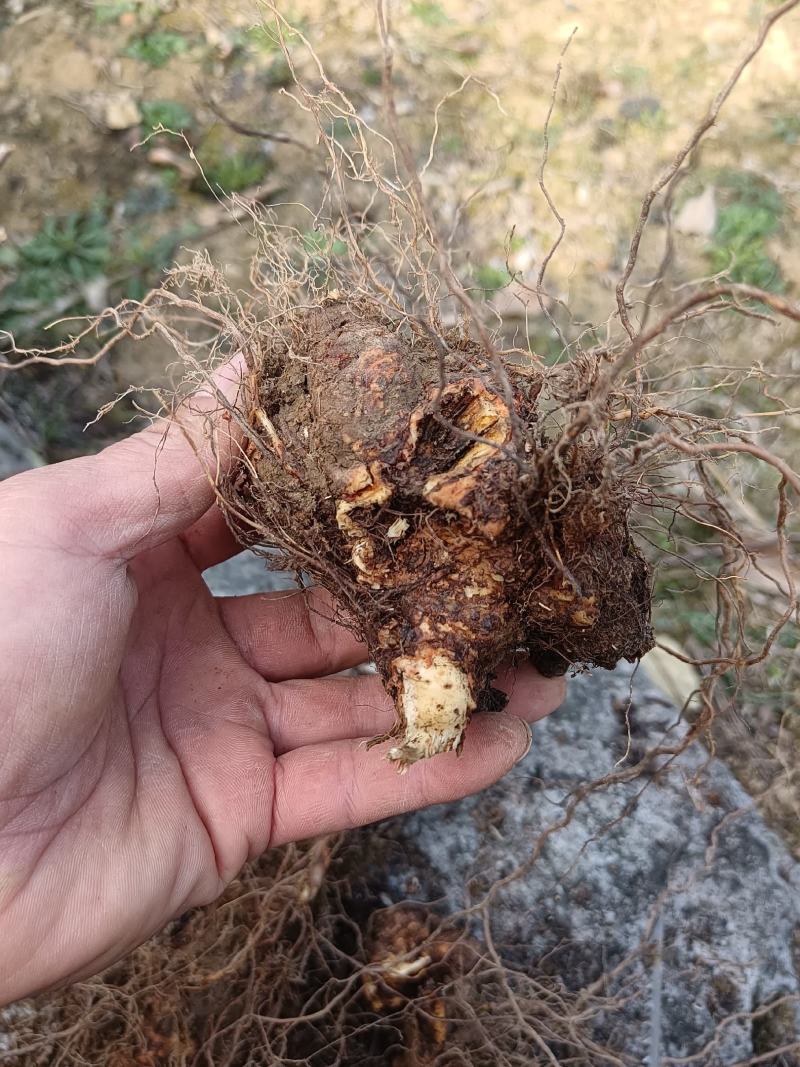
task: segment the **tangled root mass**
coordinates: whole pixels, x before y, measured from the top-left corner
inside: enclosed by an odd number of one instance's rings
[[[620,659],[635,660],[651,647],[649,569],[628,533],[632,489],[612,471],[605,450],[585,441],[552,443],[545,431],[545,371],[531,363],[504,362],[500,376],[480,345],[457,329],[445,333],[446,350],[371,307],[336,299],[295,316],[281,346],[252,368],[250,430],[246,456],[228,489],[238,515],[246,515],[248,530],[265,531],[295,566],[305,570],[346,604],[350,624],[364,638],[398,713],[394,728],[389,756],[401,769],[421,758],[460,747],[472,712],[500,708],[506,698],[490,685],[501,661],[525,652],[544,675],[563,674],[572,663],[613,668]],[[243,538],[255,539],[239,522]]]

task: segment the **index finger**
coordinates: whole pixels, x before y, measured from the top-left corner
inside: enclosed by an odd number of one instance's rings
[[[241,453],[242,433],[230,412],[241,401],[245,361],[240,355],[214,373],[207,386],[182,401],[172,417],[160,419],[144,430],[106,448],[96,455],[67,461],[22,474],[9,481],[30,479],[31,503],[39,509],[46,493],[50,509],[48,528],[65,542],[60,547],[74,551],[77,530],[80,548],[93,556],[126,560],[186,530],[206,512],[215,500],[215,484],[220,475],[227,472]]]
[[[268,681],[283,681],[287,679],[317,677],[359,665],[367,659],[367,648],[350,630],[341,624],[342,618],[331,595],[320,587],[217,598],[216,602],[224,625],[248,664]]]

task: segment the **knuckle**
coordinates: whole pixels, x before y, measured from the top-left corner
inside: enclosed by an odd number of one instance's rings
[[[353,828],[363,825],[365,819],[365,813],[359,768],[356,766],[355,749],[353,745],[342,746],[338,759],[337,775],[339,784],[342,821],[346,827]]]
[[[309,637],[315,659],[318,661],[325,673],[331,673],[337,669],[337,641],[333,628],[318,610],[322,605],[322,601],[318,592],[308,591],[303,598],[304,627]]]

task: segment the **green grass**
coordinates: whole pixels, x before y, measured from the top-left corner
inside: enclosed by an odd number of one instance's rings
[[[467,145],[465,138],[458,130],[452,130],[441,135],[438,140],[437,144],[437,148],[440,155],[453,157],[458,156],[465,152]]]
[[[259,153],[246,149],[216,157],[208,161],[201,160],[207,181],[214,191],[229,194],[241,191],[262,181],[268,169],[268,161]]]
[[[303,233],[301,238],[304,249],[311,255],[323,256],[327,258],[332,256],[339,257],[346,254],[348,247],[345,241],[335,237],[330,232],[323,230],[308,230]]]
[[[383,74],[381,67],[371,61],[366,61],[361,71],[361,80],[364,85],[371,88],[382,86]]]
[[[330,282],[335,260],[345,256],[348,251],[348,244],[326,229],[315,230],[311,229],[304,232],[301,236],[302,247],[307,255],[306,261],[303,265],[309,272],[315,284],[321,287]]]
[[[71,213],[62,217],[48,219],[35,236],[17,249],[7,248],[1,264],[11,279],[0,292],[0,329],[16,333],[31,319],[44,312],[55,302],[77,290],[76,304],[80,304],[80,289],[82,285],[103,274],[107,268],[111,253],[111,235],[105,210],[99,207],[87,213]]]
[[[192,127],[194,120],[192,113],[183,105],[175,101],[169,100],[142,101],[140,108],[143,124],[152,129],[162,126],[166,129],[178,132]]]
[[[284,87],[292,83],[293,77],[291,68],[285,56],[281,53],[273,58],[270,64],[263,73],[263,80],[267,87],[272,89]]]
[[[788,145],[797,145],[800,141],[800,115],[796,112],[788,112],[774,117],[771,128],[772,136],[776,139]]]
[[[170,31],[154,30],[146,34],[135,38],[123,50],[124,55],[144,63],[153,68],[162,68],[174,57],[185,53],[189,50],[191,42],[185,35]]]
[[[778,265],[769,254],[767,241],[779,232],[784,206],[782,197],[772,184],[760,177],[747,172],[729,171],[718,175],[716,182],[721,202],[714,231],[708,251],[711,268],[714,273],[725,272],[732,281],[774,291],[781,291],[783,283]]]
[[[307,20],[301,17],[294,17],[291,12],[284,11],[283,14],[287,24],[283,24],[280,34],[274,26],[263,24],[256,24],[238,35],[237,42],[240,46],[265,55],[275,55],[282,52],[281,37],[286,45],[299,40],[299,35],[307,32],[309,28]]]
[[[537,329],[530,331],[528,342],[531,351],[541,359],[545,366],[552,367],[564,362],[567,358],[562,343],[553,330],[549,323],[542,321]]]
[[[352,140],[355,136],[357,131],[355,121],[351,120],[344,116],[337,116],[328,126],[327,132],[329,137],[340,144]]]
[[[410,4],[410,9],[412,16],[418,19],[427,26],[432,27],[442,26],[451,21],[449,17],[445,12],[441,4],[433,0],[415,0]]]
[[[639,65],[623,62],[615,65],[612,69],[613,73],[619,80],[627,92],[640,91],[645,89],[649,83],[650,77],[650,73],[647,68]]]
[[[678,60],[675,67],[675,76],[680,82],[692,81],[696,79],[698,71],[702,72],[707,68],[709,51],[707,43],[697,41],[692,45],[689,52]]]
[[[280,37],[273,28],[263,25],[256,25],[245,30],[241,37],[242,44],[256,52],[268,55],[273,55],[280,51]]]
[[[235,136],[220,122],[207,129],[195,150],[205,178],[199,174],[193,184],[194,189],[206,195],[224,195],[239,192],[261,182],[271,167],[271,162],[250,140],[243,144],[241,138]]]
[[[177,172],[173,169],[158,171],[147,184],[134,186],[129,189],[122,202],[123,216],[126,223],[148,216],[154,215],[169,210],[176,205],[176,194],[175,181],[173,177]],[[171,178],[165,180],[167,173]]]
[[[87,281],[105,269],[110,250],[110,239],[107,217],[99,208],[85,214],[71,213],[60,219],[53,218],[46,220],[38,234],[21,247],[19,254],[23,270],[29,272],[46,271],[68,276],[77,281]]]
[[[127,228],[119,254],[120,267],[126,276],[124,286],[125,296],[134,299],[142,299],[163,269],[174,261],[177,250],[181,242],[193,238],[198,232],[198,228],[191,223],[154,236],[152,222],[148,222]]]
[[[511,276],[505,267],[499,267],[489,264],[485,264],[474,267],[472,273],[476,286],[483,291],[484,298],[489,298],[492,294],[508,285],[511,280]]]
[[[670,127],[670,122],[666,113],[662,107],[655,110],[646,110],[642,112],[636,121],[639,126],[645,130],[656,133],[665,133]]]
[[[105,0],[105,2],[96,2],[93,9],[93,13],[95,21],[100,24],[105,24],[118,21],[123,15],[136,13],[139,5],[137,0]]]
[[[4,245],[0,253],[0,268],[9,280],[0,293],[0,329],[14,333],[19,341],[29,345],[41,336],[44,318],[57,305],[62,315],[87,313],[83,289],[84,284],[110,273],[113,263],[112,302],[121,297],[141,298],[154,282],[159,272],[173,261],[178,244],[197,233],[193,225],[162,232],[153,224],[152,215],[168,207],[168,202],[162,201],[149,207],[150,217],[137,222],[135,211],[115,239],[105,205],[89,211],[48,219],[34,237],[16,249]],[[64,297],[72,301],[66,308],[63,303]]]

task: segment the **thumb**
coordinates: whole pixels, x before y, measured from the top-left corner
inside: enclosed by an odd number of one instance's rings
[[[241,354],[215,372],[208,384],[182,402],[171,417],[157,420],[152,426],[91,456],[65,462],[18,477],[39,479],[35,487],[41,494],[47,482],[61,516],[68,511],[68,521],[64,523],[74,548],[76,537],[98,555],[128,559],[181,533],[206,512],[215,500],[214,486],[220,475],[227,473],[241,452],[242,431],[232,412],[243,407],[245,360]]]

